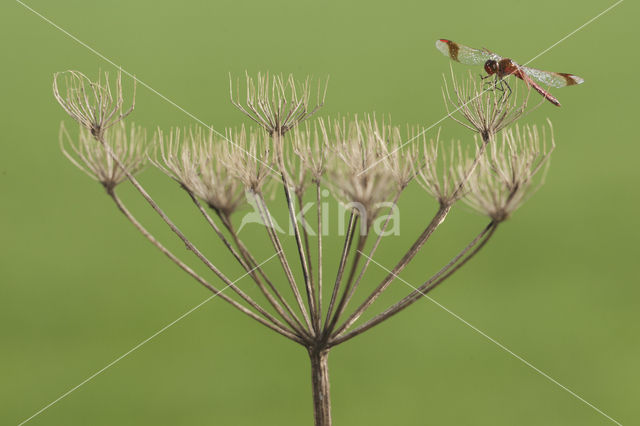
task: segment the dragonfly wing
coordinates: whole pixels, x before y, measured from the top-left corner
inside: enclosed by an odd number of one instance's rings
[[[485,49],[476,49],[445,39],[436,40],[436,48],[442,52],[445,56],[449,56],[451,59],[464,64],[473,65],[482,65],[488,60],[500,60],[501,57]]]
[[[584,82],[582,78],[571,74],[543,71],[538,69],[521,66],[522,71],[534,80],[544,85],[552,87],[559,88],[567,86],[580,84]]]

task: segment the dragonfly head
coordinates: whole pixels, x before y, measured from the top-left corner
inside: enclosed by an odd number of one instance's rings
[[[498,72],[498,65],[497,61],[491,59],[486,61],[484,65],[484,69],[487,73],[489,76]]]

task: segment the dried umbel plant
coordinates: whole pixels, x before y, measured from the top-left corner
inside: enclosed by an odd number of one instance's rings
[[[476,131],[482,140],[465,149],[461,145],[427,141],[424,131],[409,127],[407,131],[369,115],[303,123],[323,102],[311,108],[308,82],[298,83],[292,78],[259,76],[257,81],[247,78],[247,103],[243,106],[236,97],[234,104],[259,125],[258,129],[246,128],[226,132],[225,137],[216,137],[209,131],[195,129],[158,132],[154,164],[179,184],[221,242],[259,291],[245,293],[186,236],[150,196],[135,175],[144,162],[144,132],[134,126],[127,128],[122,122],[121,101],[105,102],[110,85],[105,81],[93,82],[75,71],[70,73],[77,87],[90,87],[96,97],[77,96],[83,89],[60,92],[54,84],[56,97],[67,113],[84,127],[77,142],[63,128],[62,137],[71,143],[64,153],[79,167],[106,186],[117,207],[150,242],[191,277],[244,314],[306,349],[310,358],[314,419],[316,426],[332,425],[328,357],[331,349],[368,330],[411,305],[455,273],[486,246],[500,224],[533,192],[536,177],[547,165],[551,149],[545,148],[544,137],[535,126],[506,127],[523,117],[523,105],[495,92],[463,105],[478,88],[475,82],[455,83],[451,100],[460,110],[465,121],[457,122]],[[373,312],[374,304],[429,240],[461,198],[489,217],[489,222],[436,273],[381,312]],[[439,204],[434,214],[415,234],[415,238],[380,282],[363,282],[392,216],[388,214],[377,236],[370,238],[372,217],[383,218],[379,202],[390,202],[393,211],[405,189],[414,177]],[[215,284],[195,270],[153,236],[129,210],[117,194],[117,184],[128,180],[192,254],[224,287]],[[334,197],[351,206],[336,275],[326,278],[323,233],[324,213],[320,205],[323,188],[332,188]],[[243,192],[251,198],[274,252],[267,260],[258,260],[252,253],[255,248],[241,238],[233,220]],[[279,182],[283,188],[293,236],[279,233],[262,188],[269,182]],[[303,203],[308,188],[315,188],[316,212],[312,215]],[[267,272],[262,265],[275,257],[280,261],[280,273]],[[283,238],[295,239],[295,256],[284,250]],[[121,85],[118,81],[116,99],[122,99]],[[361,302],[354,306],[352,302],[357,293]],[[228,288],[233,295],[222,292]]]

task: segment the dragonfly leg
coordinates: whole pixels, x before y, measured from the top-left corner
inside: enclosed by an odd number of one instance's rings
[[[512,90],[510,86],[506,80],[502,80],[505,86],[506,86],[507,92],[506,97],[507,99],[511,96],[512,92]]]
[[[489,91],[494,90],[496,84],[495,81],[489,80],[487,80],[493,77],[492,75],[480,75],[481,79],[483,82],[483,91]]]

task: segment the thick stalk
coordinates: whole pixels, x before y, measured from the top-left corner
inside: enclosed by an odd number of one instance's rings
[[[308,348],[311,365],[311,377],[314,412],[314,426],[331,426],[332,422],[331,415],[330,384],[329,380],[328,359],[329,351],[324,349],[320,350],[313,348]]]

